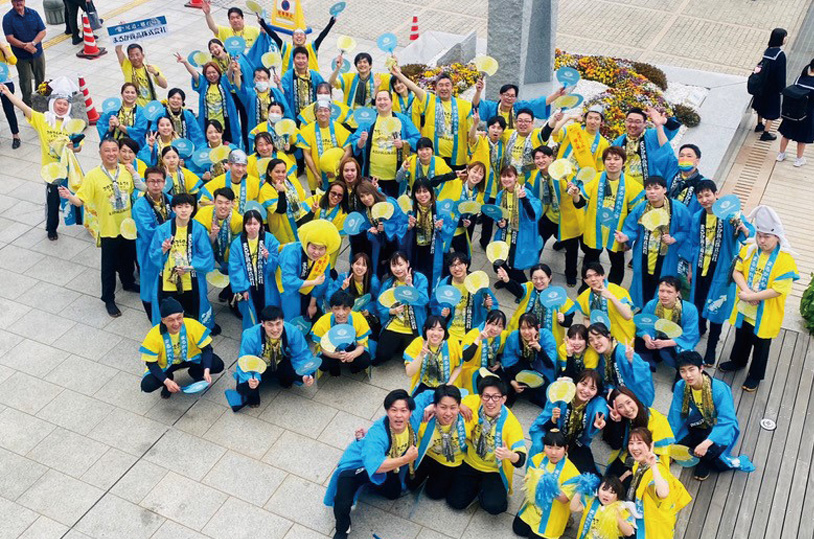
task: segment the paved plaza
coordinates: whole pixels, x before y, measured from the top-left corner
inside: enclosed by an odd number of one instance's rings
[[[376,369],[371,379],[345,374],[339,379],[322,378],[314,387],[265,391],[260,408],[233,413],[226,407],[223,390],[232,387],[241,323],[211,295],[224,333],[214,339],[214,348],[229,368],[203,396],[174,395],[169,401],[139,392],[142,368],[137,347],[150,327],[137,294],[118,292],[117,299],[124,316],[111,320],[100,301],[99,252],[83,228],[61,226],[59,242],[47,241],[44,229],[44,186],[39,176],[40,148],[33,130],[22,125],[23,148],[12,150],[6,126],[0,127],[0,419],[0,538],[264,538],[307,539],[331,537],[334,516],[321,502],[332,470],[356,427],[365,427],[382,414],[381,403],[388,390],[408,385],[403,366],[395,362]],[[794,170],[789,162],[774,165],[776,143],[757,143],[751,134],[737,151],[729,177],[716,179],[751,207],[763,201],[776,207],[785,221],[805,227],[790,231],[802,278],[789,302],[787,328],[773,350],[774,369],[756,394],[738,397],[738,411],[748,450],[756,454],[757,473],[729,475],[707,493],[682,476],[700,501],[682,513],[679,530],[688,537],[770,537],[810,537],[814,528],[793,525],[813,508],[802,503],[811,464],[814,429],[803,427],[803,419],[814,413],[812,361],[801,362],[810,348],[795,314],[801,293],[814,269],[814,240],[801,215],[810,213],[812,152],[807,167]],[[561,0],[557,46],[573,52],[610,54],[653,63],[745,75],[758,58],[773,26],[788,27],[792,45],[804,24],[806,0]],[[474,506],[460,513],[411,494],[393,502],[365,496],[354,514],[352,537],[391,539],[490,538],[511,537],[511,522],[523,496],[516,488],[507,513],[493,518]],[[420,28],[462,33],[475,29],[485,39],[487,0],[352,0],[322,47],[323,74],[335,53],[335,37],[346,33],[370,50],[379,34],[392,30],[406,45],[411,15],[418,14]],[[204,48],[210,34],[199,11],[183,8],[181,0],[96,0],[102,17],[110,23],[166,14],[172,33],[161,41],[145,42],[146,61],[159,65],[171,85],[186,89],[188,105],[196,103],[185,69],[170,54]],[[106,97],[117,95],[123,79],[104,29],[100,41],[109,54],[93,61],[78,59],[61,25],[47,27],[47,77],[84,75],[97,108]],[[714,502],[729,492],[762,492],[763,484],[780,493],[732,517]],[[334,0],[305,0],[308,22],[320,29]],[[88,129],[85,147],[79,158],[86,170],[98,165],[96,129]],[[656,408],[667,411],[672,372],[657,372]],[[527,431],[540,409],[521,400],[513,409]],[[564,285],[562,254],[545,251],[559,285]],[[779,428],[773,436],[759,431],[758,420],[776,415]],[[768,453],[777,447],[793,464],[774,467]],[[497,291],[503,310],[510,314],[516,304],[506,292]],[[794,408],[781,398],[788,380],[794,383]],[[751,527],[751,508],[764,516],[760,533]],[[484,253],[477,251],[472,269],[487,266]],[[785,527],[782,515],[787,497],[794,503]],[[737,186],[745,171],[756,179],[749,187]],[[789,189],[806,191],[794,203],[788,195]],[[225,9],[214,10],[216,20],[225,25]],[[27,5],[43,13],[40,0],[28,0]],[[607,455],[598,442],[598,460]],[[739,387],[741,378],[726,380]]]

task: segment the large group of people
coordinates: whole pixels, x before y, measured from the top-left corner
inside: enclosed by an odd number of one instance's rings
[[[335,539],[348,537],[351,510],[363,485],[392,500],[412,489],[462,511],[476,500],[491,515],[506,511],[516,469],[523,469],[525,496],[511,527],[518,536],[553,539],[561,537],[573,512],[582,512],[577,537],[672,537],[677,512],[691,501],[688,492],[669,469],[672,459],[695,467],[694,478],[704,481],[712,471],[753,469],[747,457],[730,454],[740,435],[730,387],[706,372],[750,369],[741,389],[755,392],[765,373],[770,346],[782,323],[785,299],[798,275],[780,220],[771,207],[759,206],[749,215],[717,212],[718,185],[698,172],[702,150],[694,144],[670,145],[681,124],[655,108],[627,110],[624,134],[612,142],[601,135],[605,111],[594,106],[578,116],[550,107],[567,89],[522,102],[516,85],[503,85],[495,102],[482,97],[485,81],[479,81],[472,101],[454,95],[452,77],[441,73],[430,92],[404,75],[394,58],[387,72],[375,72],[371,55],[361,52],[353,60],[355,72],[341,73],[342,55],[325,81],[318,69],[319,45],[336,22],[335,17],[313,42],[299,29],[288,43],[264,20],[252,27],[237,6],[228,9],[228,26],[219,26],[205,3],[204,18],[215,37],[208,42],[209,59],[196,67],[181,50],[175,56],[192,78],[186,90],[167,78],[136,43],[116,50],[123,77],[119,110],[107,111],[98,124],[100,165],[83,173],[72,156],[83,147],[67,130],[71,109],[67,96],[52,95],[48,113],[36,112],[7,85],[0,85],[0,96],[21,110],[40,138],[43,164],[60,163],[64,175],[48,186],[48,237],[56,241],[59,218],[67,215],[91,229],[101,249],[102,300],[110,316],[121,316],[115,300],[117,274],[125,292],[138,293],[152,326],[139,349],[145,368],[140,389],[169,398],[229,368],[213,349],[212,337],[221,332],[208,293],[214,288],[227,308],[216,314],[242,319],[240,350],[227,400],[233,411],[259,406],[265,384],[312,386],[320,376],[341,376],[342,371],[373,373],[388,361],[404,362],[404,387],[387,394],[384,417],[357,433],[338,464],[324,499],[336,516]],[[655,410],[653,373],[662,364],[676,373],[670,410]],[[542,409],[527,435],[510,408],[523,397]],[[726,321],[736,328],[729,360],[718,363],[718,342]],[[477,239],[492,263],[491,272],[470,270]],[[610,462],[598,465],[590,447],[599,436],[613,449]],[[563,250],[565,288],[555,286],[551,264]],[[243,37],[247,51],[232,57],[223,44],[231,36]],[[281,52],[280,72],[263,66],[264,53]],[[175,375],[184,369],[196,384],[182,387]],[[197,94],[197,114],[186,107],[189,88]],[[517,308],[500,310],[499,289]],[[147,113],[153,102],[165,98],[160,114]],[[24,48],[41,50],[39,33]]]

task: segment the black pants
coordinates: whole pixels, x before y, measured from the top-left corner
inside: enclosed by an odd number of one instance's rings
[[[383,232],[378,233],[379,238],[375,241],[380,241],[380,246],[376,271],[376,276],[383,281],[390,270],[390,259],[393,254],[400,249],[398,239],[389,240]]]
[[[232,97],[239,117],[239,121],[241,128],[241,136],[245,150],[250,154],[248,138],[248,132],[250,129],[247,112],[242,102],[238,97],[236,93],[232,93]]]
[[[66,29],[70,30],[73,39],[75,40],[81,38],[80,31],[83,28],[78,21],[78,14],[81,7],[84,11],[85,1],[69,0],[63,0],[65,5]]]
[[[116,276],[117,273],[124,288],[132,288],[135,282],[136,241],[128,240],[119,235],[114,238],[101,238],[101,277],[102,291],[101,300],[106,303],[115,301]]]
[[[752,360],[748,375],[750,379],[763,380],[765,373],[772,339],[760,338],[756,336],[754,326],[743,320],[741,327],[736,329],[735,340],[731,353],[730,358],[736,365],[743,367],[747,365],[749,358],[751,352]]]
[[[624,251],[615,252],[608,249],[604,249],[607,253],[610,260],[611,266],[608,272],[608,281],[617,285],[621,285],[624,278],[625,268]],[[584,245],[583,246],[584,257],[583,260],[583,268],[592,262],[598,262],[603,249],[593,249]]]
[[[716,361],[716,350],[722,330],[722,324],[716,323],[710,323],[702,315],[711,286],[715,269],[715,263],[711,262],[706,275],[702,276],[698,268],[694,268],[695,289],[694,302],[699,314],[699,319],[698,326],[700,335],[705,335],[709,326],[709,332],[704,360],[705,364],[714,365]]]
[[[158,282],[159,290],[158,295],[159,305],[166,298],[171,297],[177,300],[183,306],[185,317],[198,320],[200,316],[200,298],[197,279],[194,277],[191,279],[192,285],[192,290],[182,292],[168,291],[163,290],[163,284],[160,277]]]
[[[576,284],[577,280],[577,266],[579,247],[579,238],[572,238],[560,241],[566,253],[565,269],[565,273],[567,284],[572,285]],[[549,238],[553,237],[557,239],[559,231],[559,224],[553,222],[544,215],[538,222],[538,231],[543,240],[543,250],[545,249],[545,245]]]
[[[590,446],[580,445],[574,443],[568,446],[568,458],[581,473],[590,473],[599,476],[601,476],[595,464],[594,458]]]
[[[405,349],[412,342],[415,337],[413,334],[405,334],[394,332],[386,329],[381,332],[376,351],[376,356],[372,363],[375,366],[380,365],[393,358],[401,359]]]
[[[193,380],[198,381],[203,380],[204,376],[204,367],[199,363],[183,362],[179,364],[170,366],[165,373],[170,380],[174,380],[174,373],[180,370],[188,369],[188,374]],[[150,393],[164,387],[164,383],[151,373],[147,373],[142,379],[141,384],[141,391]],[[210,374],[216,374],[224,371],[224,364],[221,358],[217,354],[213,354],[210,369]]]
[[[451,246],[451,250],[457,253],[463,253],[469,255],[470,251],[466,233],[463,233],[452,237]]]
[[[662,357],[661,352],[668,354],[674,363],[678,352],[675,347],[664,348],[660,350],[652,350],[647,348],[643,339],[637,336],[634,341],[634,350],[647,362],[652,365],[662,362]]]
[[[482,214],[480,216],[481,229],[480,244],[485,251],[487,245],[491,242],[493,233],[494,221],[490,218]],[[484,202],[490,204],[494,204],[494,198],[490,198]]]
[[[477,498],[482,508],[490,514],[496,515],[506,511],[508,507],[507,492],[500,475],[498,472],[483,472],[476,470],[465,462],[459,467],[456,479],[453,483],[447,495],[447,502],[453,509],[464,510]]]
[[[415,471],[414,478],[407,478],[407,486],[412,490],[417,490],[426,479],[424,494],[429,498],[435,500],[445,499],[452,485],[456,479],[459,466],[456,467],[446,466],[428,456],[422,460],[420,465]]]
[[[700,461],[709,467],[718,471],[723,471],[729,468],[718,458],[725,449],[723,446],[713,443],[708,449],[704,456],[700,457]],[[678,442],[679,445],[687,446],[691,451],[699,444],[706,440],[709,436],[711,429],[705,428],[690,427],[687,435]]]
[[[434,256],[431,250],[431,245],[420,246],[415,243],[414,242],[411,251],[411,265],[415,271],[419,272],[427,278],[428,284],[427,292],[430,296],[432,292],[429,288],[434,280],[433,271],[433,260]]]
[[[367,237],[367,232],[362,230],[359,234],[348,236],[350,247],[350,257],[351,261],[356,254],[362,252],[366,254],[370,257],[372,256],[372,247],[370,241]]]
[[[342,365],[348,365],[351,373],[358,373],[368,368],[372,362],[370,355],[368,351],[364,351],[362,354],[349,363],[342,363],[339,359],[327,357],[326,355],[322,354],[320,356],[322,363],[319,369],[324,372],[328,372],[333,376],[339,376],[340,374]]]
[[[8,98],[4,94],[0,94],[0,103],[2,103],[3,111],[9,125],[10,132],[14,135],[19,135],[19,127],[14,106]],[[13,95],[15,87],[13,82],[6,82],[5,85]]]
[[[46,231],[50,233],[52,232],[56,232],[60,221],[61,200],[58,191],[59,184],[46,184]]]
[[[396,198],[399,196],[399,182],[394,180],[379,180],[378,185],[381,190],[386,196]]]
[[[522,520],[519,516],[515,516],[512,525],[512,531],[517,535],[522,537],[526,537],[532,539],[543,539],[542,536],[536,534],[527,523]]]
[[[363,486],[370,483],[369,475],[363,470],[345,470],[339,474],[333,507],[337,532],[347,532],[351,524],[350,514],[357,491]],[[401,481],[398,473],[389,472],[381,485],[371,485],[373,491],[391,500],[397,499],[401,493]]]
[[[657,257],[653,272],[652,274],[648,272],[648,256],[639,254],[642,258],[641,271],[642,305],[637,307],[643,307],[647,302],[656,297],[658,289],[658,283],[661,277],[663,262],[665,257],[660,255]]]

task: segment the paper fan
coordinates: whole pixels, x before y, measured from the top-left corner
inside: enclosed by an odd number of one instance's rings
[[[194,50],[187,55],[187,61],[194,67],[200,67],[207,62],[206,61],[200,62],[204,57],[208,55],[202,51],[198,50]]]
[[[679,337],[683,334],[683,330],[681,326],[670,320],[664,319],[660,319],[655,322],[654,326],[655,330],[665,335],[669,339],[674,339]]]
[[[393,216],[394,210],[393,205],[389,202],[377,202],[371,209],[371,214],[374,219],[380,220],[384,220],[388,219]]]
[[[401,130],[401,122],[398,118],[394,116],[390,116],[381,120],[378,124],[379,129],[384,132],[392,134],[395,133],[399,133]]]
[[[194,152],[192,158],[192,162],[198,167],[202,169],[208,168],[212,163],[210,156],[210,150],[205,149]]]
[[[548,169],[550,176],[558,180],[560,180],[573,174],[573,167],[570,161],[566,159],[557,159],[550,164]]]
[[[217,163],[222,162],[227,160],[231,152],[231,148],[225,145],[221,145],[217,147],[210,150],[209,155],[210,161],[213,163]]]
[[[609,331],[611,328],[611,321],[609,317],[605,312],[598,310],[592,310],[590,316],[590,324],[603,324]]]
[[[122,100],[117,97],[112,97],[105,99],[102,103],[102,111],[105,113],[112,113],[117,111],[121,108],[122,104]]]
[[[722,197],[713,204],[713,214],[720,219],[724,220],[741,211],[741,204],[739,199],[735,194],[730,194]]]
[[[670,446],[669,450],[671,458],[682,467],[691,467],[696,465],[700,459],[696,456],[694,454],[690,448],[684,445],[675,444]]]
[[[457,287],[450,285],[441,285],[436,288],[435,295],[436,300],[439,304],[448,306],[450,308],[455,306],[460,302],[462,295],[461,291]]]
[[[245,355],[238,358],[237,363],[238,367],[245,373],[254,373],[261,374],[266,371],[267,366],[266,362],[260,357],[253,355]]]
[[[256,14],[262,14],[264,10],[258,2],[254,0],[247,0],[246,3],[247,8],[252,12]]]
[[[406,213],[410,213],[413,209],[413,203],[411,198],[408,195],[404,194],[397,198],[397,202],[402,212]]]
[[[261,62],[265,68],[279,71],[282,65],[282,61],[280,53],[276,51],[271,51],[263,54],[261,58]]]
[[[319,167],[322,172],[333,176],[337,175],[340,162],[344,156],[345,151],[341,148],[331,148],[323,152],[319,159]]]
[[[390,288],[379,295],[378,301],[382,306],[386,308],[390,308],[394,306],[398,302],[395,297],[394,292],[394,288]]]
[[[330,7],[329,12],[332,17],[336,18],[339,14],[343,12],[346,6],[346,2],[342,1],[334,4]]]
[[[121,221],[120,227],[120,233],[125,239],[129,240],[133,240],[137,239],[137,231],[136,222],[131,218],[126,218]]]
[[[394,298],[400,303],[406,305],[417,305],[420,301],[420,295],[418,289],[412,286],[398,286],[393,289]]]
[[[154,100],[147,103],[144,107],[144,114],[148,121],[154,122],[164,115],[166,111],[164,106],[159,100]]]
[[[464,278],[464,286],[470,294],[475,294],[480,290],[489,287],[489,276],[483,271],[479,270],[471,273]]]
[[[171,144],[178,151],[179,155],[182,159],[188,159],[192,154],[194,150],[194,144],[189,139],[183,138],[172,140]]]
[[[479,72],[486,76],[494,76],[499,67],[498,61],[489,56],[477,56],[474,61],[476,68]]]
[[[473,200],[469,201],[464,201],[459,203],[457,210],[461,215],[474,215],[479,213],[481,209],[481,204],[476,201]]]
[[[371,294],[368,293],[356,298],[353,305],[352,310],[356,312],[363,310],[366,305],[370,302],[372,298]]]
[[[595,178],[597,172],[594,168],[590,167],[584,167],[577,172],[576,179],[583,184],[587,183]]]
[[[487,368],[486,367],[482,367],[478,370],[478,374],[481,378],[485,378],[491,376],[495,377],[499,377],[499,375],[491,371]]]
[[[562,306],[567,301],[567,293],[564,288],[557,286],[550,286],[541,294],[541,303],[547,308],[556,309]]]
[[[344,54],[347,54],[353,51],[356,47],[356,41],[351,37],[346,35],[342,35],[337,38],[337,46],[338,50]]]
[[[515,376],[515,380],[519,383],[523,384],[532,389],[541,387],[545,383],[545,379],[541,374],[536,371],[530,370],[522,370]]]
[[[258,212],[261,216],[261,220],[265,222],[267,217],[267,210],[263,205],[256,201],[251,200],[246,202],[243,213],[245,215],[248,211],[253,210]]]
[[[617,217],[612,209],[607,207],[603,207],[599,209],[598,215],[599,219],[601,225],[610,228],[615,228],[618,221]]]
[[[669,216],[664,208],[658,208],[647,212],[642,215],[640,220],[642,225],[648,230],[652,232],[657,228],[669,224]]]
[[[446,214],[451,214],[455,208],[456,202],[450,199],[444,199],[436,202],[436,206],[437,212],[439,218]]]
[[[218,270],[214,270],[206,274],[206,281],[213,287],[222,289],[228,286],[230,281],[228,275],[222,273]]]
[[[4,63],[0,64],[0,81],[7,81],[9,78],[9,69],[8,64]]]
[[[376,119],[377,113],[375,109],[368,107],[361,107],[353,111],[353,117],[357,124],[361,126],[361,125],[372,122]]]
[[[322,360],[318,357],[313,357],[313,358],[300,365],[295,368],[295,372],[296,372],[298,376],[306,376],[310,375],[316,371],[322,364]]]
[[[578,94],[570,94],[572,95],[559,96],[552,105],[552,109],[572,109],[578,107],[583,103],[584,99],[582,95]]]
[[[289,137],[296,133],[297,129],[296,124],[293,120],[289,119],[282,119],[277,122],[274,126],[275,133],[280,136],[285,137]]]
[[[46,165],[41,168],[41,178],[47,183],[56,183],[64,179],[68,176],[67,168],[59,162],[53,162]]]
[[[361,213],[357,212],[353,212],[347,215],[343,223],[343,232],[348,235],[355,235],[359,233],[361,229],[365,222],[365,218]]]
[[[634,322],[637,328],[643,331],[646,331],[655,329],[655,324],[659,319],[656,315],[648,313],[641,313],[634,316]]]
[[[576,392],[576,386],[570,378],[564,377],[552,383],[548,388],[547,392],[548,400],[551,402],[571,402]]]
[[[343,59],[342,65],[340,67],[339,72],[343,74],[349,72],[351,67],[350,63],[347,59]],[[331,68],[332,70],[336,69],[336,67],[337,59],[333,59],[331,62]]]
[[[302,316],[298,316],[289,322],[300,331],[304,334],[306,334],[309,332],[312,325],[311,322],[306,319]]]
[[[398,65],[398,60],[393,56],[388,56],[385,60],[385,64],[384,62],[385,67],[388,71],[393,67]]]
[[[565,86],[574,86],[578,83],[581,78],[580,73],[575,69],[571,67],[560,67],[556,72],[556,77],[559,82]]]
[[[86,125],[84,121],[77,118],[67,120],[63,125],[61,129],[70,135],[75,135],[81,133],[85,129]]]
[[[204,390],[209,387],[209,383],[204,380],[202,380],[193,383],[181,388],[181,392],[188,394],[193,394],[198,393]]]
[[[481,206],[481,212],[488,217],[495,221],[499,221],[505,218],[505,213],[503,208],[493,204],[485,204]]]
[[[241,54],[245,51],[246,47],[246,42],[244,38],[240,36],[232,36],[224,39],[224,47],[227,52],[233,57],[237,56]]]
[[[336,348],[353,343],[356,339],[356,332],[354,326],[346,323],[344,324],[338,324],[332,327],[323,337],[323,340],[326,336],[329,342]]]
[[[391,54],[398,44],[397,36],[392,33],[385,33],[377,38],[377,45],[382,51],[386,53]]]
[[[510,249],[508,243],[501,241],[491,241],[486,248],[486,255],[488,260],[494,264],[502,265],[507,260]]]

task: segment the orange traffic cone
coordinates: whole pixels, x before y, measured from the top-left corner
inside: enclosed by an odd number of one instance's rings
[[[80,89],[84,96],[86,109],[88,120],[89,125],[96,125],[96,124],[100,117],[99,113],[96,110],[89,93],[84,77],[80,75],[78,78],[79,80]]]
[[[418,24],[418,16],[414,15],[412,18],[412,22],[411,26],[410,35],[409,37],[410,41],[414,41],[418,39],[419,35]]]
[[[185,7],[202,9],[203,4],[203,0],[191,0],[186,3],[185,2]]]
[[[75,54],[77,57],[89,59],[94,59],[107,53],[106,49],[98,47],[95,40],[87,15],[83,12],[83,23],[84,45],[83,50]]]

